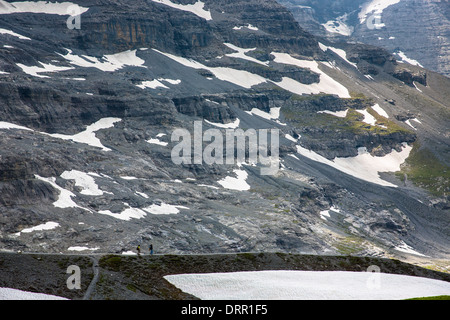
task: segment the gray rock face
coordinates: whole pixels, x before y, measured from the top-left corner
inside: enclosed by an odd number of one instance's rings
[[[349,253],[363,255],[402,255],[397,249],[408,245],[418,252],[434,257],[448,257],[448,193],[434,195],[392,172],[379,172],[376,176],[397,188],[383,186],[346,173],[329,165],[336,158],[355,158],[364,147],[369,157],[380,157],[402,151],[405,144],[426,145],[441,162],[448,160],[448,79],[425,69],[397,63],[392,54],[372,46],[350,43],[333,44],[317,38],[300,27],[288,10],[274,1],[206,1],[201,13],[210,12],[210,21],[186,9],[197,1],[171,1],[178,9],[153,1],[80,1],[75,3],[90,9],[81,15],[81,29],[67,30],[65,15],[27,13],[1,14],[0,27],[32,39],[1,34],[0,61],[0,249],[45,252],[125,252],[152,242],[157,253],[268,251],[307,253]],[[238,126],[243,130],[280,129],[280,169],[275,176],[260,175],[260,165],[238,164],[174,163],[172,152],[179,142],[171,134],[177,129],[185,129],[194,135],[194,121],[202,121],[203,130],[230,127]],[[349,98],[339,97],[336,82],[348,90]],[[314,158],[299,154],[299,147],[314,152]],[[281,61],[277,53],[290,54],[290,63]],[[373,107],[378,104],[390,117],[381,116]],[[422,122],[413,128],[405,122],[416,118]],[[332,116],[326,112],[348,112],[345,117]],[[299,91],[319,87],[314,94],[303,94]],[[376,117],[376,123],[368,123],[366,117]],[[324,51],[323,43],[335,49]]]
[[[321,1],[299,0],[279,0],[278,2],[287,6],[302,27],[316,35],[333,39],[355,40],[360,42],[385,48],[393,53],[403,53],[409,58],[417,61],[426,68],[440,73],[449,76],[450,43],[448,31],[450,27],[449,13],[450,7],[448,1],[402,0],[386,8],[380,13],[374,11],[368,12],[367,19],[362,22],[358,15],[372,2],[367,0],[353,1]],[[329,22],[329,31],[323,26]]]

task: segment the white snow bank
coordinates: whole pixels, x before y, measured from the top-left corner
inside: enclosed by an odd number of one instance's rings
[[[74,135],[54,134],[47,134],[53,137],[58,138],[65,140],[71,140],[75,142],[87,144],[91,146],[97,147],[103,149],[103,151],[110,151],[112,150],[102,145],[101,141],[96,137],[95,132],[103,129],[107,129],[113,127],[115,123],[122,121],[120,118],[103,118],[95,123],[87,127],[84,131]]]
[[[224,67],[209,67],[191,59],[188,59],[159,51],[160,50],[153,49],[154,51],[159,53],[187,67],[198,69],[204,69],[209,71],[215,75],[219,80],[226,81],[245,88],[249,89],[255,85],[267,82],[267,79],[255,74],[246,71],[240,70]]]
[[[69,191],[61,187],[57,184],[56,183],[56,178],[54,177],[46,178],[38,176],[40,175],[35,175],[36,179],[38,179],[45,182],[50,184],[53,188],[57,189],[60,193],[57,201],[54,202],[53,205],[58,208],[79,208],[88,211],[91,211],[87,209],[82,207],[81,207],[75,203],[75,202],[71,199],[76,197],[77,196],[70,191]]]
[[[86,144],[103,149],[105,151],[110,151],[110,149],[103,146],[100,140],[96,137],[95,132],[100,130],[109,128],[113,127],[115,123],[122,121],[120,118],[103,118],[95,123],[89,126],[83,131],[79,133],[74,135],[54,134],[50,134],[42,132],[38,132],[38,133],[50,136],[56,138],[66,140],[71,140],[78,143],[82,143]],[[0,121],[0,129],[13,129],[31,131],[35,132],[32,129],[22,126],[6,122]]]
[[[95,68],[105,72],[113,72],[117,70],[121,69],[126,66],[131,66],[142,67],[146,68],[144,65],[145,61],[136,55],[137,50],[129,50],[122,52],[114,54],[109,55],[105,55],[100,59],[95,57],[84,55],[79,56],[72,53],[72,50],[66,49],[68,53],[64,55],[62,54],[58,54],[67,60],[72,64],[80,67]]]
[[[369,113],[367,109],[363,109],[365,110],[355,110],[358,112],[364,115],[364,119],[362,121],[370,125],[375,126],[377,121],[375,117]]]
[[[255,115],[268,120],[275,121],[277,124],[285,126],[288,124],[284,123],[283,123],[279,120],[280,116],[280,107],[272,107],[271,109],[270,107],[270,112],[266,112],[259,109],[258,108],[254,108],[250,111],[245,111],[246,113],[251,115]]]
[[[129,221],[132,219],[139,219],[144,218],[147,214],[146,212],[141,209],[137,208],[134,208],[130,207],[127,203],[123,203],[129,208],[124,209],[122,212],[118,213],[114,213],[109,210],[102,210],[97,212],[100,214],[107,215],[123,221]]]
[[[233,27],[233,30],[243,30],[241,29],[246,28],[250,30],[256,31],[260,30],[258,28],[250,24],[248,24],[244,26],[239,26],[239,27],[237,26]]]
[[[400,170],[400,166],[408,158],[412,148],[405,143],[401,152],[393,151],[383,157],[376,157],[367,152],[366,148],[358,148],[359,155],[355,157],[343,158],[336,158],[332,161],[327,159],[312,151],[297,145],[297,152],[302,155],[312,160],[325,164],[345,173],[365,181],[371,182],[379,185],[391,187],[398,187],[393,184],[381,179],[379,175],[380,172],[395,172]]]
[[[337,300],[397,300],[418,297],[444,295],[450,295],[450,283],[431,279],[401,275],[386,274],[382,273],[328,271],[324,272],[312,271],[256,271],[250,272],[169,275],[164,278],[181,290],[204,300]]]
[[[345,36],[349,36],[353,33],[354,29],[354,28],[346,24],[347,18],[347,14],[344,15],[339,17],[335,20],[331,20],[321,25],[329,32],[332,33],[337,33]]]
[[[136,86],[142,89],[148,88],[153,89],[159,88],[169,89],[168,87],[163,84],[159,81],[155,79],[156,80],[148,81],[143,81],[141,84],[137,85]]]
[[[319,111],[316,113],[323,113],[332,115],[337,117],[344,118],[346,117],[349,109],[342,111],[328,111],[330,110]]]
[[[385,110],[378,105],[380,104],[375,104],[375,105],[371,107],[371,108],[381,116],[387,118],[389,118],[389,116]]]
[[[236,53],[226,54],[226,56],[230,57],[243,59],[249,61],[266,66],[270,65],[269,64],[269,61],[264,62],[260,61],[259,60],[252,57],[246,55],[246,53],[250,52],[255,50],[256,48],[247,49],[241,48],[229,43],[224,43],[224,45],[237,52]]]
[[[341,210],[335,207],[333,205],[330,209],[321,211],[319,214],[320,214],[321,219],[326,220],[328,219],[326,218],[330,218],[330,211],[332,211],[337,213],[341,212],[339,211]]]
[[[205,4],[201,1],[197,1],[196,3],[192,4],[188,4],[186,5],[173,3],[172,1],[168,0],[151,0],[153,1],[162,4],[166,5],[173,8],[185,11],[190,12],[206,20],[212,20],[211,12],[209,10],[205,10],[204,7]]]
[[[61,178],[68,180],[75,180],[75,185],[82,188],[81,194],[86,195],[96,196],[103,195],[103,191],[99,189],[96,183],[94,178],[90,175],[86,173],[75,170],[66,171],[61,174]]]
[[[99,247],[93,248],[91,248],[83,246],[73,246],[66,249],[69,251],[75,251],[79,252],[84,251],[95,251],[100,249]]]
[[[39,1],[36,2],[32,1],[12,2],[8,2],[0,0],[0,14],[27,13],[40,13],[60,15],[71,15],[70,7],[77,4],[70,2],[61,2]],[[77,5],[79,9],[80,9],[80,14],[82,14],[89,10],[89,8],[82,7]]]
[[[55,222],[48,222],[43,224],[42,224],[32,227],[23,229],[23,230],[15,234],[15,235],[20,236],[21,233],[31,233],[35,231],[40,231],[51,230],[56,228],[60,226],[59,223]]]
[[[31,39],[27,37],[14,32],[13,31],[1,28],[0,29],[0,34],[7,34],[18,38],[24,40],[31,40]]]
[[[46,78],[51,78],[48,76],[44,75],[40,75],[40,73],[55,73],[70,70],[75,68],[71,67],[64,67],[56,66],[51,64],[47,64],[42,62],[37,62],[42,66],[27,66],[23,64],[17,62],[17,66],[21,68],[23,72],[24,72],[35,77]]]
[[[248,177],[248,173],[244,170],[234,170],[234,173],[238,176],[235,178],[236,177],[231,177],[229,176],[217,182],[222,186],[222,187],[228,189],[241,191],[245,191],[250,189],[250,185],[245,181]]]
[[[127,203],[123,203],[129,208],[124,209],[121,213],[114,213],[109,210],[102,210],[97,213],[110,216],[120,220],[129,221],[132,219],[141,219],[145,217],[149,213],[155,215],[159,215],[178,214],[180,211],[180,209],[184,209],[189,210],[189,208],[182,206],[166,204],[164,202],[159,205],[158,204],[154,204],[148,207],[142,209],[130,207]]]
[[[162,83],[163,82],[167,82],[173,85],[176,85],[181,83],[181,80],[177,79],[169,79],[159,78],[151,81],[143,81],[141,84],[137,85],[136,86],[142,89],[148,88],[153,89],[157,89],[158,87],[166,89],[171,89]]]
[[[402,60],[398,62],[403,63],[407,63],[413,65],[418,66],[423,68],[423,64],[422,66],[418,61],[407,57],[405,53],[401,51],[396,52],[396,53]]]
[[[286,53],[282,53],[272,52],[271,54],[275,56],[274,62],[284,64],[293,65],[302,68],[306,68],[320,75],[320,82],[311,84],[310,85],[302,84],[290,78],[284,77],[281,82],[274,82],[279,86],[294,93],[300,94],[321,94],[319,93],[334,94],[342,98],[351,98],[348,89],[338,82],[333,79],[321,70],[319,68],[319,64],[315,61],[303,60],[297,59]]]
[[[167,146],[168,144],[167,142],[161,141],[157,138],[152,138],[148,140],[147,139],[147,143],[152,144],[154,144],[162,146]]]
[[[365,22],[370,13],[377,15],[379,17],[380,17],[385,9],[391,6],[400,2],[400,0],[373,0],[368,2],[363,5],[361,10],[358,15],[361,24]]]
[[[46,294],[29,292],[15,289],[7,288],[0,288],[0,300],[68,300],[67,298],[51,295]]]
[[[413,248],[402,241],[402,243],[394,248],[395,250],[403,252],[410,254],[421,256],[425,256],[425,255],[418,252]]]
[[[8,122],[0,121],[0,129],[6,129],[8,130],[13,129],[29,131],[33,131],[33,130],[26,127],[14,124]]]
[[[205,122],[209,124],[220,128],[229,129],[235,129],[239,127],[240,123],[240,119],[238,117],[234,122],[226,124],[218,123],[211,122],[205,119],[204,120]]]
[[[322,51],[327,52],[325,51],[330,50],[332,51],[349,64],[356,68],[357,68],[357,64],[349,61],[347,57],[347,54],[345,50],[329,46],[327,46],[321,43],[319,43],[319,47],[320,47]]]
[[[154,204],[146,208],[144,208],[144,210],[152,214],[157,215],[177,214],[181,211],[178,209],[183,209],[188,210],[190,209],[184,206],[179,206],[167,204],[163,202],[160,205]]]
[[[275,62],[294,65],[304,68],[308,68],[312,71],[320,74],[320,83],[316,83],[309,85],[303,84],[297,81],[287,77],[283,77],[281,82],[275,82],[258,75],[246,71],[223,67],[209,67],[194,60],[180,57],[154,49],[153,50],[187,67],[198,69],[204,69],[210,71],[220,80],[232,83],[238,86],[249,89],[256,85],[264,83],[271,82],[286,90],[300,95],[305,94],[318,94],[320,93],[335,94],[342,98],[350,98],[349,91],[342,85],[320,70],[317,62],[292,58],[289,54],[272,52],[276,57]],[[238,52],[240,56],[242,54]]]

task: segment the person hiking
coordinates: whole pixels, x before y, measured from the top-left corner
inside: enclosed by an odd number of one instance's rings
[[[153,255],[153,245],[151,244],[150,243],[149,248],[150,255]]]
[[[140,244],[139,246],[138,244],[137,249],[138,256],[140,256]]]

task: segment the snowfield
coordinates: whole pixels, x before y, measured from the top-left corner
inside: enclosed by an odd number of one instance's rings
[[[314,161],[320,162],[336,169],[340,171],[365,181],[371,182],[383,186],[398,188],[397,186],[380,178],[379,173],[382,172],[395,172],[400,170],[400,165],[402,165],[408,157],[412,149],[413,148],[404,143],[402,152],[393,151],[383,157],[376,157],[367,152],[367,148],[359,148],[357,157],[340,158],[336,158],[332,161],[325,158],[315,152],[297,145],[297,152],[302,155]]]
[[[237,175],[237,178],[236,178],[229,176],[217,182],[223,187],[223,188],[232,190],[243,191],[250,190],[250,185],[245,181],[248,177],[248,173],[244,170],[234,170],[235,175]]]
[[[61,297],[57,296],[38,293],[29,292],[15,289],[7,288],[0,288],[0,300],[68,300],[68,299]]]
[[[361,24],[365,22],[370,14],[372,13],[377,16],[380,17],[385,9],[400,2],[400,0],[373,0],[369,2],[368,2],[362,6],[362,8],[359,14],[358,15]]]
[[[426,278],[379,273],[332,271],[328,272],[308,271],[256,271],[254,272],[218,273],[206,274],[186,274],[165,276],[164,278],[181,290],[204,300],[336,300],[395,300],[431,296],[450,295],[450,283]]]
[[[23,40],[31,40],[31,39],[25,36],[19,34],[7,29],[0,28],[0,34],[5,34],[13,36]]]
[[[79,133],[74,135],[56,134],[47,134],[53,137],[65,140],[71,140],[78,143],[82,143],[87,144],[91,146],[100,148],[104,151],[112,151],[103,145],[100,140],[96,137],[95,132],[104,129],[112,128],[115,123],[122,121],[122,119],[118,118],[103,118],[93,124],[89,125],[85,130]]]
[[[72,50],[66,48],[67,52],[65,55],[57,53],[65,59],[69,61],[70,64],[80,67],[92,68],[96,68],[102,71],[107,72],[113,72],[128,66],[141,67],[146,68],[144,65],[145,61],[136,55],[137,50],[129,50],[109,55],[105,55],[100,59],[96,57],[84,55],[78,56],[80,55],[73,54]]]
[[[163,4],[170,7],[180,10],[193,13],[194,14],[201,18],[205,19],[206,20],[212,20],[212,18],[211,14],[209,10],[205,10],[204,7],[205,4],[201,1],[197,1],[196,3],[192,4],[185,4],[187,5],[179,4],[175,3],[169,0],[151,0],[157,3]]]
[[[80,12],[78,13],[82,14],[89,10],[89,8],[79,6],[71,2],[62,2],[40,1],[35,2],[33,1],[11,2],[4,1],[0,0],[0,14],[27,13],[39,13],[59,15],[70,15],[70,11],[69,9],[75,5],[79,8]]]

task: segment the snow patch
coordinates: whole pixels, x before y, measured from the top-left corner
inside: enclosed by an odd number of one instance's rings
[[[79,252],[84,251],[95,251],[100,249],[99,247],[93,248],[91,248],[83,246],[73,246],[66,249],[69,251],[75,251]]]
[[[389,154],[382,157],[376,157],[367,152],[366,148],[358,148],[358,156],[346,158],[336,158],[333,160],[329,160],[312,151],[297,145],[297,152],[302,155],[314,161],[325,164],[345,173],[365,181],[371,182],[383,186],[393,187],[395,188],[398,186],[381,179],[379,175],[380,172],[396,172],[400,170],[400,166],[408,158],[412,148],[405,143],[402,151],[398,152],[394,150]]]
[[[152,138],[148,140],[147,139],[147,143],[152,144],[154,144],[162,146],[166,146],[169,144],[166,142],[161,141],[157,138]]]
[[[153,49],[154,51],[159,53],[187,67],[198,69],[204,69],[209,71],[214,74],[216,78],[220,80],[229,82],[242,87],[249,89],[256,85],[267,82],[267,79],[249,72],[225,67],[209,67],[191,59],[188,59],[159,51],[160,50]]]
[[[389,116],[385,110],[378,105],[380,104],[375,104],[375,105],[371,107],[371,108],[381,116],[387,118],[389,118]]]
[[[0,300],[68,300],[67,298],[51,295],[24,291],[10,288],[0,288]]]
[[[226,124],[218,123],[214,123],[209,121],[205,119],[204,120],[205,122],[209,124],[220,128],[229,129],[235,129],[239,127],[240,123],[240,119],[238,117],[234,122]]]
[[[403,252],[414,255],[422,256],[426,256],[418,252],[413,248],[402,241],[402,243],[398,246],[395,247],[395,250]]]
[[[251,111],[247,111],[245,112],[251,115],[255,115],[258,116],[267,120],[271,120],[281,125],[288,125],[279,121],[281,107],[271,107],[269,113],[261,110],[257,108],[253,108]]]
[[[329,46],[326,46],[320,43],[319,44],[321,48],[325,53],[327,50],[331,50],[332,51],[336,54],[342,59],[357,69],[357,64],[355,63],[350,62],[347,57],[347,54],[345,50]]]
[[[328,300],[332,299],[339,300],[398,300],[417,297],[445,295],[450,295],[450,283],[432,279],[392,274],[364,272],[330,271],[282,271],[257,271],[226,273],[192,274],[169,275],[163,277],[168,281],[184,292],[191,294],[202,300]]]
[[[109,210],[103,210],[97,212],[100,214],[107,215],[123,221],[129,221],[132,219],[139,219],[144,218],[147,214],[144,210],[130,207],[127,203],[123,204],[129,207],[127,208],[120,213],[114,213]]]
[[[347,116],[348,112],[349,109],[347,109],[343,111],[328,111],[330,110],[319,111],[316,113],[320,113],[329,114],[337,117],[344,118]]]
[[[6,29],[0,28],[0,34],[7,34],[18,38],[24,40],[30,40],[32,39],[27,37]],[[1,7],[0,9],[1,11]]]
[[[80,14],[82,14],[89,10],[89,8],[79,6],[71,2],[61,2],[39,1],[35,2],[31,1],[13,2],[8,2],[0,0],[0,14],[27,13],[39,13],[59,15],[71,15],[69,8],[75,5],[80,9]]]
[[[347,18],[347,14],[344,15],[339,17],[335,20],[331,20],[321,25],[329,32],[332,33],[337,33],[345,36],[349,36],[353,33],[354,29],[354,28],[346,24]]]
[[[157,215],[164,215],[177,214],[181,211],[179,210],[182,209],[189,210],[189,208],[184,206],[178,206],[167,204],[163,202],[160,205],[156,204],[154,204],[146,208],[144,208],[144,210],[152,214]]]
[[[224,43],[227,47],[235,51],[236,51],[236,53],[226,54],[226,56],[230,57],[243,59],[249,61],[266,66],[270,65],[269,64],[269,61],[264,62],[260,61],[259,60],[252,57],[246,55],[246,53],[251,52],[249,51],[254,51],[256,48],[247,49],[241,48],[229,43]]]
[[[400,0],[373,0],[369,2],[368,2],[362,6],[362,8],[358,15],[361,24],[365,22],[368,17],[371,13],[376,15],[380,17],[385,9],[391,6],[400,2]]]
[[[250,185],[245,181],[248,177],[248,173],[244,170],[234,170],[234,174],[235,173],[237,177],[231,177],[229,176],[217,182],[222,186],[222,187],[227,189],[241,191],[245,191],[250,189]]]
[[[351,98],[348,89],[338,82],[333,79],[321,70],[319,68],[317,61],[302,60],[294,58],[290,54],[272,52],[271,54],[275,56],[274,62],[283,64],[294,65],[302,68],[306,68],[320,75],[320,82],[308,85],[299,83],[299,82],[289,78],[283,77],[282,82],[273,82],[282,88],[297,94],[317,94],[324,93],[337,95],[342,98]]]
[[[171,89],[162,83],[163,82],[167,82],[173,85],[177,85],[181,83],[181,80],[177,79],[169,79],[159,78],[151,81],[144,81],[139,85],[135,85],[138,87],[142,89],[148,88],[152,89],[156,89],[159,87],[166,89]]]
[[[370,114],[367,110],[368,109],[363,109],[365,110],[355,110],[358,112],[364,115],[364,119],[362,121],[372,126],[375,126],[377,121],[375,117]]]
[[[122,52],[114,54],[109,55],[105,55],[101,58],[84,55],[81,56],[73,54],[72,50],[66,49],[68,53],[64,55],[62,54],[58,54],[61,56],[72,64],[81,67],[92,68],[96,68],[102,71],[107,72],[113,72],[123,68],[126,66],[131,66],[147,68],[143,65],[145,61],[136,55],[137,50],[129,50]]]
[[[197,1],[196,3],[192,4],[188,4],[186,5],[174,3],[172,1],[168,0],[151,0],[154,2],[158,3],[163,4],[170,7],[184,11],[190,12],[206,20],[212,20],[211,12],[209,10],[205,10],[204,8],[205,4],[201,1]]]
[[[423,68],[423,64],[422,66],[418,61],[407,57],[405,53],[401,51],[399,51],[394,54],[398,55],[401,59],[402,60],[398,62],[403,63],[407,63],[413,65],[418,66]]]
[[[102,145],[101,141],[96,137],[95,132],[103,129],[107,129],[113,127],[115,123],[122,121],[120,118],[103,118],[95,123],[87,127],[85,131],[79,133],[74,135],[54,134],[47,134],[53,137],[58,138],[65,140],[71,140],[78,143],[82,143],[87,144],[91,146],[100,148],[104,151],[110,151],[112,150]]]
[[[48,223],[41,224],[30,228],[26,228],[19,232],[14,235],[20,236],[21,233],[31,233],[35,231],[40,231],[51,230],[56,228],[60,226],[59,223],[55,222],[46,222]]]
[[[40,75],[40,73],[55,73],[75,69],[72,67],[64,67],[56,66],[51,64],[47,64],[42,62],[37,62],[42,66],[27,66],[23,64],[17,62],[17,66],[21,68],[23,72],[32,76],[42,78],[51,78],[48,76],[44,75]]]
[[[53,206],[59,208],[79,208],[87,211],[91,211],[78,205],[72,200],[72,196],[75,199],[76,195],[69,191],[61,187],[57,184],[56,183],[56,178],[54,177],[46,178],[38,176],[40,175],[35,175],[36,179],[40,180],[49,184],[54,188],[58,190],[60,193],[58,197],[58,200],[53,203]]]
[[[14,124],[7,122],[0,121],[0,129],[4,129],[8,130],[13,129],[29,131],[35,131],[26,127]]]
[[[86,173],[75,170],[67,171],[62,173],[60,177],[66,180],[75,180],[75,185],[81,188],[82,190],[79,194],[94,196],[99,196],[104,194],[102,190],[99,189],[96,183],[94,178],[90,175]]]
[[[256,31],[260,30],[258,28],[250,24],[248,24],[244,26],[239,26],[239,27],[237,26],[233,27],[233,30],[243,30],[241,29],[246,28],[250,30]]]

